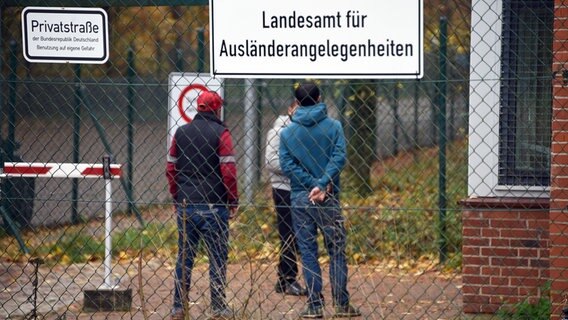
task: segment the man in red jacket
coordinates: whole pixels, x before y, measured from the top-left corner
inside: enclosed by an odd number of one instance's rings
[[[203,91],[197,99],[197,114],[191,122],[178,128],[173,137],[167,160],[167,175],[170,192],[174,200],[177,213],[178,237],[178,252],[175,275],[174,301],[172,315],[172,320],[185,319],[192,270],[196,253],[200,239],[204,240],[211,265],[209,269],[211,300],[211,314],[213,318],[233,318],[233,313],[227,304],[225,295],[229,229],[228,220],[236,216],[238,208],[237,172],[231,134],[220,118],[223,101],[217,93],[210,91]]]

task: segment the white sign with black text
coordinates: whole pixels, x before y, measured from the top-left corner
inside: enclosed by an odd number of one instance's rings
[[[210,0],[211,72],[212,76],[247,78],[297,78],[302,77],[333,78],[421,78],[423,74],[423,0],[318,0],[308,1],[298,0],[276,1],[254,0]]]
[[[45,7],[26,7],[22,12],[22,25],[23,51],[25,59],[30,62],[59,63],[103,64],[109,59],[108,17],[106,12],[99,8],[67,8]]]

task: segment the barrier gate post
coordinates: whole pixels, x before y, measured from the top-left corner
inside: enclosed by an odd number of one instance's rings
[[[129,311],[131,307],[132,297],[132,290],[129,288],[124,289],[119,287],[117,283],[113,283],[112,278],[112,268],[111,264],[112,252],[112,240],[111,236],[112,226],[112,179],[120,178],[122,171],[121,165],[111,163],[111,157],[107,155],[103,157],[102,162],[97,164],[75,163],[44,163],[22,162],[8,162],[4,163],[4,173],[0,175],[3,177],[32,177],[37,178],[41,177],[54,178],[103,178],[105,182],[105,250],[103,283],[97,288],[93,290],[88,289],[84,289],[84,302],[83,309],[88,312],[103,311]]]

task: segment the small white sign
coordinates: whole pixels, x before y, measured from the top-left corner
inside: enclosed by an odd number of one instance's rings
[[[276,1],[254,0],[210,0],[210,14],[211,72],[212,76],[248,78],[392,78],[421,78],[423,74],[423,0],[314,0],[310,1],[298,0]]]
[[[168,126],[167,149],[169,150],[172,138],[179,127],[192,121],[197,112],[197,98],[202,91],[216,91],[223,99],[223,80],[219,78],[211,78],[207,75],[194,73],[187,73],[175,72],[169,74],[168,103]]]
[[[25,59],[30,62],[51,63],[67,63],[104,64],[109,58],[108,17],[106,12],[99,8],[66,8],[44,7],[26,7],[22,12],[22,25],[23,51]]]

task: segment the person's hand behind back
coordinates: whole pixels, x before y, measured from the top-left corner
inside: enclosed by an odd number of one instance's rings
[[[319,187],[315,187],[310,191],[309,196],[309,200],[313,203],[319,203],[324,201],[325,200],[326,192],[319,189]]]

